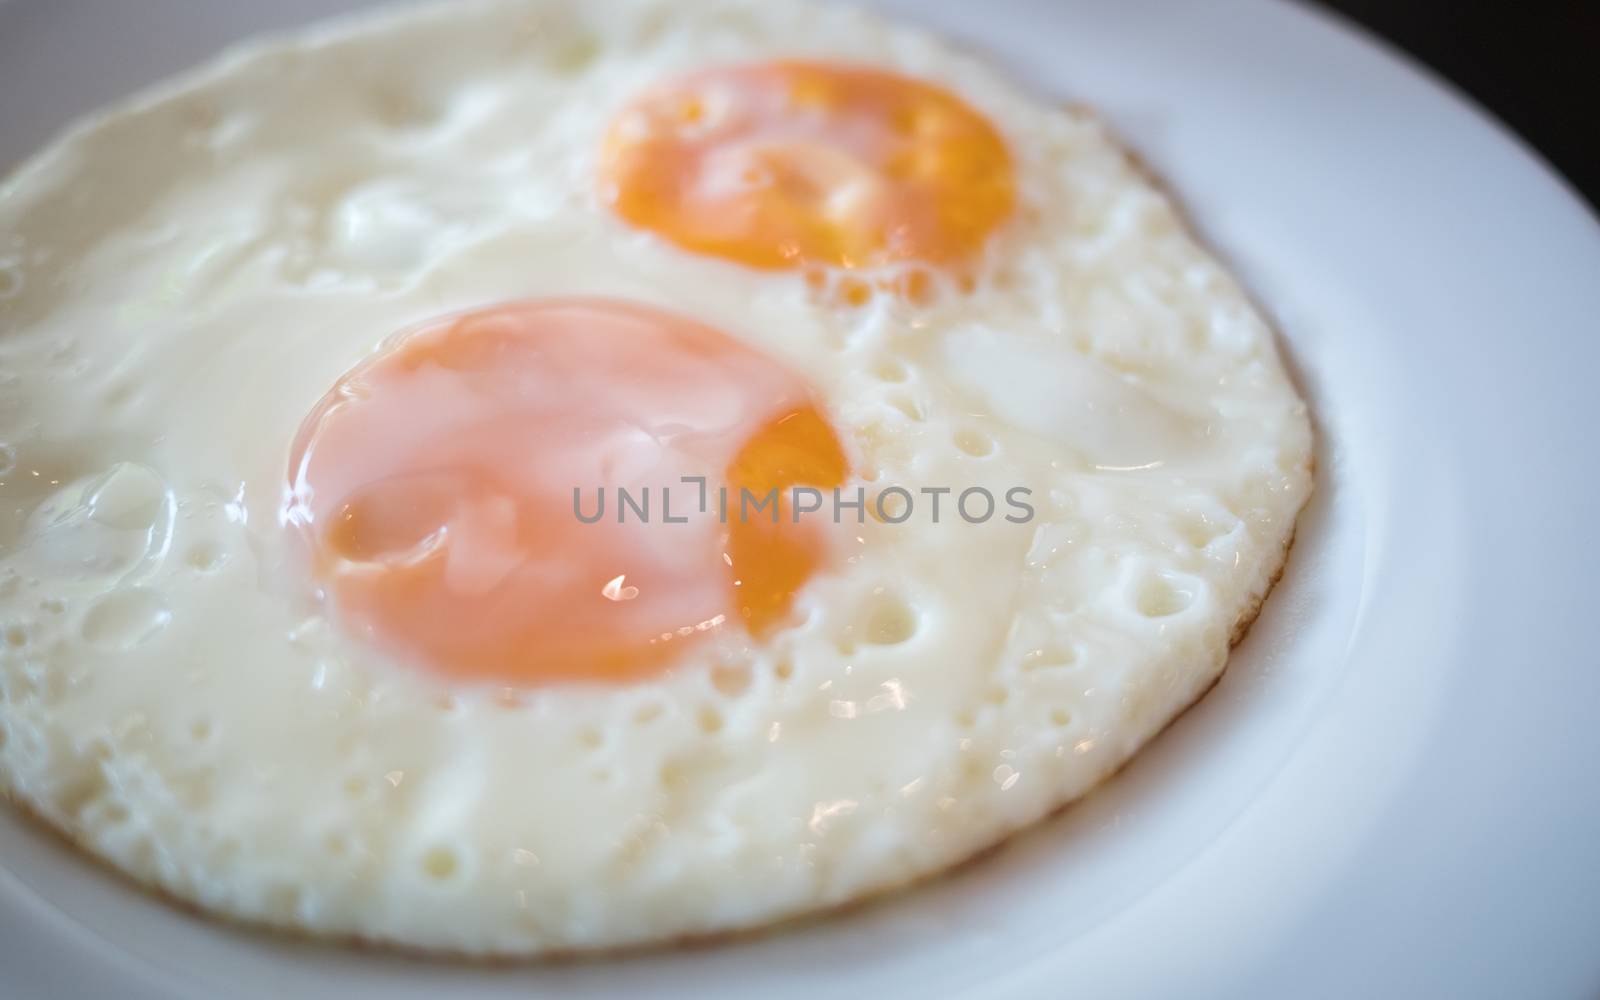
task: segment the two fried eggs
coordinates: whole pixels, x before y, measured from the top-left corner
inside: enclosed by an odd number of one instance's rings
[[[747,927],[843,902],[948,867],[1090,789],[1210,686],[1277,574],[1310,485],[1310,425],[1259,314],[1099,124],[1085,114],[1040,105],[983,65],[920,34],[849,9],[791,3],[505,0],[393,14],[250,50],[75,130],[0,187],[0,785],[89,850],[139,879],[222,914],[285,926],[462,953],[530,954],[662,940]],[[905,490],[919,501],[905,520],[828,509],[808,518],[686,518],[576,518],[574,491],[672,486],[688,476],[736,489]],[[955,495],[976,487],[997,498],[1026,489],[1030,517],[955,517]]]

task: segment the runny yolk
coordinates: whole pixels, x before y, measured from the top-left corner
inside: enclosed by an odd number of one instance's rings
[[[736,580],[738,612],[755,635],[765,633],[786,616],[793,595],[820,565],[823,555],[813,540],[793,531],[794,514],[787,491],[798,483],[822,488],[841,485],[847,477],[846,463],[832,429],[815,408],[792,408],[764,426],[738,453],[728,471],[728,478],[741,498],[747,493],[760,499],[778,491],[777,519],[762,520],[747,509],[737,511],[728,540],[727,555]]]
[[[409,332],[341,378],[308,416],[292,449],[285,517],[307,540],[311,565],[341,622],[381,648],[452,677],[512,684],[627,680],[662,669],[686,646],[726,628],[764,636],[787,621],[796,592],[830,559],[825,518],[795,518],[788,496],[795,485],[830,491],[849,476],[843,447],[801,379],[774,360],[711,328],[643,306],[601,300],[557,299],[502,305],[451,318]],[[781,499],[756,510],[774,489]]]
[[[655,87],[618,114],[603,143],[602,188],[618,215],[633,225],[656,232],[684,248],[765,269],[798,266],[872,267],[905,260],[950,266],[973,256],[1013,209],[1015,180],[1009,152],[994,126],[961,99],[932,84],[877,69],[808,61],[782,61],[704,71]]]

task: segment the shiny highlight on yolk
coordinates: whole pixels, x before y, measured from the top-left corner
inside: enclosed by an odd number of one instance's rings
[[[567,680],[616,681],[664,668],[686,645],[737,624],[759,637],[784,624],[797,591],[828,561],[827,518],[794,520],[786,494],[799,484],[827,491],[846,482],[848,466],[840,441],[799,378],[776,362],[712,328],[643,306],[601,300],[561,299],[503,305],[451,318],[408,333],[340,379],[308,417],[292,449],[286,519],[305,535],[315,572],[343,622],[387,650],[453,677],[522,684]],[[705,476],[707,498],[727,489],[729,514],[724,524],[715,501],[698,510],[699,489],[681,484],[683,476]],[[650,487],[648,520],[616,506],[619,486],[638,498]],[[741,490],[762,498],[776,489],[780,505],[739,517]],[[585,524],[601,491],[610,493],[603,517]],[[671,487],[671,521],[660,491]]]
[[[905,261],[951,266],[973,256],[1013,209],[1015,180],[1010,154],[995,127],[960,98],[930,83],[871,68],[805,61],[782,61],[702,71],[655,88],[619,113],[602,149],[602,184],[617,214],[635,226],[653,231],[687,249],[770,270],[798,266],[872,267]]]

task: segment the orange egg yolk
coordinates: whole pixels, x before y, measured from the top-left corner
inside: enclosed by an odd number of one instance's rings
[[[876,69],[803,61],[782,61],[699,72],[648,91],[620,113],[610,128],[602,150],[602,185],[615,210],[631,224],[657,233],[682,247],[764,269],[797,266],[871,267],[907,260],[947,266],[971,257],[1013,209],[1015,180],[1009,152],[994,126],[961,99],[932,84]]]
[[[525,684],[566,680],[621,681],[663,669],[682,649],[716,631],[741,627],[759,637],[784,624],[796,593],[829,558],[828,519],[795,519],[785,498],[796,485],[827,489],[844,483],[848,465],[838,438],[799,377],[774,360],[706,325],[642,306],[601,300],[559,299],[501,305],[440,321],[408,333],[340,379],[308,416],[292,449],[285,519],[306,537],[313,567],[339,619],[361,636],[405,659],[459,678]],[[760,500],[776,488],[780,507],[740,509],[741,490]]]

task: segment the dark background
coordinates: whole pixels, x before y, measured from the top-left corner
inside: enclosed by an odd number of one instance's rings
[[[1471,95],[1516,131],[1585,194],[1592,206],[1600,206],[1600,0],[1310,0],[1315,5],[1334,10],[1412,54]]]

